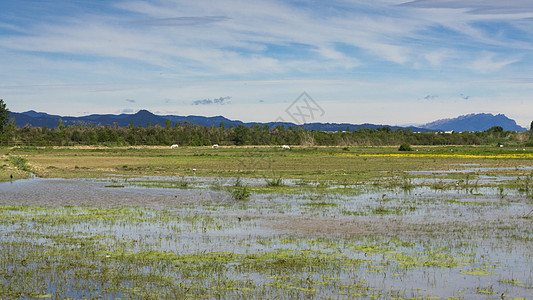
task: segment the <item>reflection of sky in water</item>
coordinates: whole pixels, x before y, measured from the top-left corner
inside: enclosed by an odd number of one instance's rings
[[[509,190],[502,200],[496,187],[481,187],[472,192],[462,189],[435,190],[430,187],[417,187],[407,191],[401,189],[366,186],[348,190],[335,193],[333,189],[308,189],[296,194],[255,194],[246,202],[229,201],[220,194],[220,199],[199,189],[105,188],[109,181],[90,180],[34,179],[0,183],[0,203],[53,206],[59,209],[28,211],[11,211],[2,213],[53,217],[67,215],[80,217],[78,221],[38,224],[31,221],[0,225],[1,238],[5,241],[15,241],[23,237],[36,243],[52,245],[52,240],[38,235],[33,238],[18,234],[29,231],[40,234],[67,235],[78,237],[102,236],[99,241],[111,251],[139,252],[164,251],[180,254],[190,254],[215,252],[252,253],[275,252],[281,249],[322,251],[320,253],[342,254],[349,258],[364,261],[358,266],[349,267],[334,276],[340,277],[339,284],[349,284],[355,280],[364,280],[383,290],[409,290],[406,296],[429,295],[451,295],[474,299],[485,299],[486,295],[472,293],[472,287],[485,288],[492,285],[497,291],[504,290],[507,297],[527,297],[531,292],[515,285],[501,283],[497,280],[517,279],[532,287],[532,233],[529,229],[530,219],[519,219],[533,208],[531,202],[518,192]],[[444,230],[429,237],[425,235],[405,237],[380,233],[374,237],[345,235],[341,238],[306,237],[294,238],[289,234],[262,225],[266,222],[277,222],[277,216],[292,218],[351,220],[381,220],[385,222],[410,222],[427,223],[436,228],[457,222],[469,222],[474,226],[455,233]],[[431,250],[455,260],[474,259],[465,265],[450,268],[437,266],[417,266],[411,269],[402,266],[396,255],[399,253],[423,261],[432,259],[428,254]],[[123,217],[119,212],[116,219],[97,220],[81,218],[91,210],[77,207],[133,207]],[[459,272],[480,269],[496,273],[477,277]],[[216,179],[195,178],[185,178],[205,185],[216,184]],[[248,184],[264,184],[264,179],[242,180]],[[387,252],[375,252],[365,244],[387,249]],[[145,222],[131,221],[128,216],[150,220]],[[374,213],[379,208],[392,212],[381,215]],[[398,239],[414,244],[397,246]],[[184,180],[181,178],[157,178],[157,180]],[[319,275],[310,273],[303,275],[319,279]],[[498,225],[487,233],[487,226]],[[266,280],[258,275],[256,280]],[[469,290],[461,295],[460,290]]]

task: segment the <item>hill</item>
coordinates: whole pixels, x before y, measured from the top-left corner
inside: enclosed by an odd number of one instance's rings
[[[510,119],[503,114],[499,114],[495,115],[487,113],[480,113],[474,114],[463,115],[456,118],[444,119],[439,120],[420,126],[431,130],[452,131],[462,132],[463,131],[484,131],[495,126],[499,126],[508,131],[525,131],[526,129],[520,126],[518,126],[514,120]]]

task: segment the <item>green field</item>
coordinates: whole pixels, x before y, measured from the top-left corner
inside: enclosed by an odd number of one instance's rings
[[[142,175],[178,176],[226,177],[284,178],[344,182],[368,182],[380,180],[384,177],[397,176],[417,177],[405,172],[462,169],[461,165],[478,164],[486,168],[516,168],[522,166],[530,166],[533,158],[533,148],[503,148],[491,146],[460,146],[436,147],[424,146],[416,147],[410,152],[401,152],[395,147],[294,147],[289,151],[276,147],[225,147],[214,149],[207,147],[183,147],[175,150],[161,147],[143,148],[45,148],[25,147],[9,149],[0,149],[2,164],[0,171],[0,180],[8,180],[11,173],[17,178],[28,177],[29,171],[42,178],[99,178],[117,175],[137,176]],[[508,175],[523,176],[532,173],[522,170],[495,169],[487,171],[465,172],[475,176],[482,175]]]

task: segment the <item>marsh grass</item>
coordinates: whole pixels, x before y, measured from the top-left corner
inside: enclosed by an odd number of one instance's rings
[[[282,178],[280,177],[272,179],[265,179],[267,187],[279,187],[284,186],[284,183]]]
[[[248,187],[244,184],[240,178],[239,176],[235,181],[232,188],[231,189],[231,194],[234,199],[239,201],[246,200],[250,197],[251,193]]]
[[[121,184],[112,184],[108,185],[105,185],[106,188],[124,188],[125,186]]]

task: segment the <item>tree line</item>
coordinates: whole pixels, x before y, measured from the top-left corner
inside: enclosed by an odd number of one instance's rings
[[[291,145],[344,146],[367,145],[398,145],[402,144],[421,145],[463,145],[508,144],[533,146],[533,130],[525,132],[504,131],[502,127],[496,126],[482,132],[462,132],[453,133],[431,132],[417,133],[407,129],[392,130],[388,127],[374,129],[368,128],[353,130],[330,132],[311,130],[296,126],[287,128],[283,126],[271,128],[267,125],[255,124],[250,127],[242,125],[227,127],[222,123],[218,126],[203,126],[191,123],[187,121],[173,124],[171,120],[167,120],[164,126],[147,124],[147,126],[136,126],[132,123],[128,126],[89,124],[82,123],[66,126],[59,120],[56,128],[26,126],[21,128],[15,125],[14,118],[7,122],[9,113],[2,99],[0,99],[0,144],[7,146],[21,145],[42,146],[65,146],[88,145],[124,146],[147,145],[168,145],[177,144],[187,146],[205,146],[214,144],[225,145]]]
[[[208,127],[187,122],[172,124],[168,122],[165,127],[159,125],[142,127],[132,125],[124,127],[108,125],[80,124],[65,126],[60,122],[56,128],[26,126],[21,128],[10,122],[4,127],[0,136],[0,144],[10,146],[18,145],[49,146],[99,145],[114,146],[161,145],[205,146],[214,144],[225,145],[291,145],[344,146],[367,145],[398,145],[406,143],[413,145],[466,145],[503,144],[524,145],[533,146],[533,140],[529,132],[519,132],[505,131],[500,127],[494,127],[486,131],[479,132],[446,133],[438,132],[416,133],[406,129],[393,130],[387,127],[372,129],[368,128],[349,131],[326,132],[295,127],[287,128],[280,126],[271,129],[266,125],[255,124],[250,127],[240,125],[227,128],[223,124]]]

